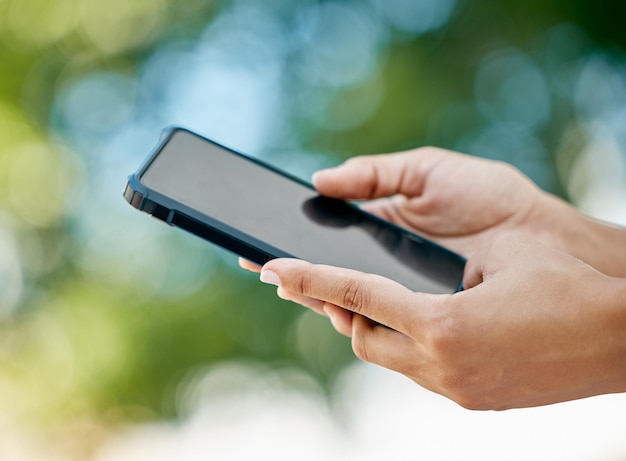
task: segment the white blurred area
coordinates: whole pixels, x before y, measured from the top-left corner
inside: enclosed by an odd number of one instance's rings
[[[626,85],[624,76],[616,67],[601,56],[592,56],[582,65],[578,76],[574,100],[579,116],[579,125],[570,129],[570,133],[574,132],[583,133],[584,143],[567,138],[576,139],[576,135],[566,134],[560,148],[562,154],[569,149],[578,152],[567,179],[567,188],[572,201],[580,211],[602,220],[621,225],[626,225],[626,123]]]
[[[608,461],[626,458],[626,394],[598,397],[545,407],[501,412],[477,412],[466,410],[446,399],[423,389],[401,375],[368,364],[357,364],[346,371],[337,388],[338,398],[345,407],[331,409],[320,396],[310,392],[302,393],[277,384],[281,381],[273,372],[230,364],[211,371],[196,385],[195,396],[197,407],[179,423],[158,423],[126,428],[107,442],[95,457],[94,461],[159,461],[182,459],[187,461],[212,460],[322,460],[362,461],[386,459],[469,460],[529,460]]]
[[[591,140],[576,161],[569,183],[573,192],[575,204],[580,211],[593,217],[617,225],[626,226],[626,154],[610,131],[602,125],[591,127],[592,136]]]
[[[16,423],[0,415],[0,460],[7,461],[129,461],[279,460],[377,461],[381,459],[422,459],[432,461],[468,460],[599,461],[616,461],[626,459],[626,394],[609,395],[542,407],[501,412],[478,412],[463,409],[447,399],[423,389],[403,376],[375,366],[359,363],[346,370],[330,401],[342,403],[339,407],[328,403],[303,376],[294,375],[288,378],[266,368],[237,364],[226,364],[214,369],[192,384],[181,400],[190,407],[189,413],[178,422],[163,422],[131,426],[112,432],[95,427],[73,433],[80,439],[82,433],[102,441],[98,448],[78,457],[71,444],[80,444],[83,440],[36,436],[20,432]],[[307,391],[297,391],[289,382],[299,381]]]

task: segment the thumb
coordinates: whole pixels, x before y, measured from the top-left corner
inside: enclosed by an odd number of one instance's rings
[[[522,261],[530,255],[536,255],[552,251],[552,249],[537,241],[531,241],[520,232],[509,232],[499,236],[491,243],[470,257],[466,264],[463,280],[464,289],[469,289],[481,283],[491,277],[504,270],[513,270]]]
[[[452,155],[442,150],[433,148],[422,148],[412,151],[389,154],[354,157],[337,167],[319,171],[313,175],[313,182],[317,190],[323,195],[335,198],[358,200],[367,200],[400,194],[410,197],[421,195],[425,179],[432,166],[447,155]]]
[[[485,263],[484,252],[475,254],[467,260],[463,277],[463,289],[466,290],[474,287],[483,282],[484,278]]]

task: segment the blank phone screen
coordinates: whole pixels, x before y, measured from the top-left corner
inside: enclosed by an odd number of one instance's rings
[[[180,130],[174,132],[138,178],[144,186],[202,214],[289,254],[314,263],[338,266],[381,275],[396,281],[413,290],[434,293],[453,293],[461,284],[464,265],[463,258],[414,234],[405,232],[342,201],[321,197],[310,187],[274,170],[189,132]]]

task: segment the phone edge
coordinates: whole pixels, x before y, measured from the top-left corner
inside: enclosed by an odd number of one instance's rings
[[[178,227],[192,234],[209,241],[257,264],[261,265],[272,259],[283,257],[292,258],[298,258],[236,229],[230,227],[206,215],[202,215],[201,219],[195,218],[192,214],[201,214],[182,204],[151,190],[142,184],[139,178],[151,164],[170,139],[178,132],[184,132],[229,151],[230,153],[290,179],[310,189],[315,191],[315,187],[310,183],[269,163],[236,150],[228,146],[204,136],[190,129],[172,124],[163,130],[159,141],[135,172],[128,177],[123,195],[131,206],[149,214],[171,226]],[[363,213],[378,221],[382,221],[406,234],[435,246],[454,255],[466,266],[467,258],[448,248],[423,236],[361,209],[357,204],[347,201],[343,201],[348,205],[357,208]],[[182,209],[187,209],[187,213],[164,205],[163,202],[172,202]],[[463,291],[463,277],[460,283],[454,292]],[[158,203],[150,198],[151,193],[160,199]],[[247,242],[255,242],[254,246]],[[235,235],[242,237],[238,239]]]

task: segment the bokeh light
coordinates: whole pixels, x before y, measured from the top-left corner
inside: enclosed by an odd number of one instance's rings
[[[376,9],[376,13],[386,19],[390,25],[399,30],[410,34],[414,36],[429,32],[445,25],[450,18],[456,5],[456,0],[371,0]]]
[[[14,237],[9,229],[13,227],[7,221],[6,217],[0,219],[0,223],[2,226],[2,231],[0,231],[0,254],[2,254],[0,261],[0,318],[6,318],[11,314],[18,304],[22,293],[23,277],[19,256],[16,250],[17,246]]]
[[[35,226],[49,226],[58,222],[65,212],[67,193],[72,185],[72,177],[58,152],[53,151],[50,146],[42,143],[21,146],[14,149],[11,161],[9,165],[8,198],[13,213],[28,223]]]
[[[81,15],[82,29],[86,36],[99,51],[106,54],[117,53],[141,45],[154,34],[161,24],[166,11],[167,3],[163,0],[141,0],[130,2],[119,0],[112,0],[105,3],[95,0],[83,0],[81,4]]]
[[[136,86],[133,78],[119,73],[103,73],[90,75],[75,83],[60,96],[61,114],[63,124],[70,130],[96,135],[109,133],[130,120],[136,103]]]
[[[4,20],[4,28],[8,29],[15,45],[35,48],[39,48],[56,42],[72,32],[77,25],[78,19],[79,0],[62,0],[51,2],[43,0],[29,0],[25,1],[15,0],[4,0],[5,5],[0,4],[5,9]]]
[[[361,82],[375,70],[383,32],[380,22],[373,17],[371,11],[360,8],[355,4],[336,2],[327,2],[310,5],[298,14],[295,30],[295,39],[299,47],[297,51],[300,61],[298,65],[299,77],[315,86],[321,85],[333,87],[339,87]]]
[[[135,170],[169,124],[185,126],[307,179],[313,171],[359,154],[386,152],[432,144],[514,164],[542,187],[569,200],[590,215],[626,225],[626,61],[624,33],[617,34],[607,2],[521,2],[433,0],[267,0],[191,1],[0,0],[0,367],[0,458],[10,460],[152,459],[174,453],[192,460],[209,431],[216,449],[236,457],[242,435],[261,452],[283,453],[287,460],[304,445],[311,459],[348,459],[354,444],[370,447],[357,455],[409,457],[410,446],[373,445],[377,431],[393,443],[394,417],[413,393],[400,393],[350,365],[354,360],[348,339],[336,334],[324,319],[275,298],[274,291],[238,269],[235,256],[137,213],[120,197],[126,176]],[[460,447],[498,460],[504,451],[481,452],[471,441],[477,415],[439,407],[430,394],[419,394],[420,415],[404,418],[404,424],[425,430],[447,426],[438,416],[447,410],[467,439]],[[607,446],[605,453],[626,453],[609,431],[597,431],[583,448]],[[524,433],[540,427],[541,413],[509,417]],[[502,436],[521,457],[533,458],[522,434]],[[556,406],[547,420],[567,427],[574,420],[567,408]],[[429,460],[442,442],[434,432],[420,444]],[[581,419],[602,413],[605,400],[591,400]],[[273,438],[272,433],[288,430],[288,438]]]
[[[487,57],[481,66],[476,79],[476,95],[477,103],[482,113],[489,119],[504,123],[514,124],[522,128],[529,129],[540,128],[547,121],[550,114],[550,97],[546,80],[538,68],[529,57],[516,50],[500,50],[495,54]]]

